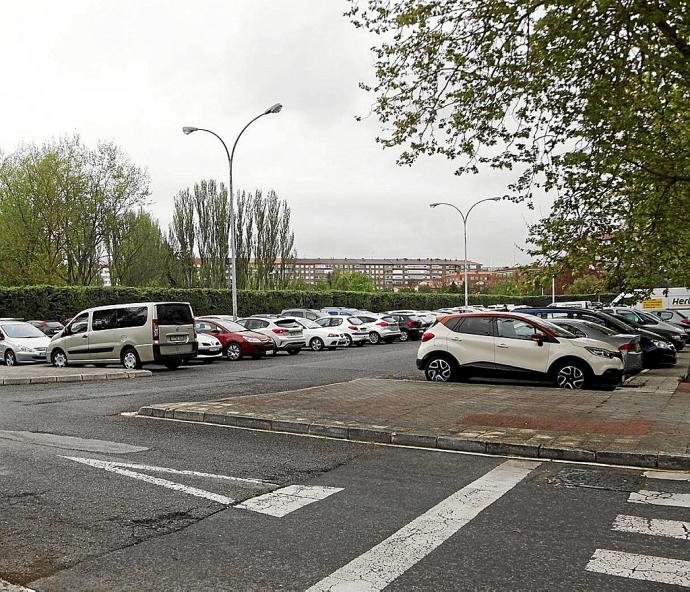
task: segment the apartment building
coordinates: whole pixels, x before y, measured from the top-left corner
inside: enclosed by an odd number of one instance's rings
[[[294,263],[293,277],[302,279],[312,285],[325,278],[336,269],[344,271],[361,273],[371,277],[377,288],[386,289],[413,287],[424,281],[440,280],[445,277],[464,271],[464,260],[456,259],[377,259],[297,258]],[[478,273],[482,268],[482,264],[472,261],[468,261],[468,269]]]

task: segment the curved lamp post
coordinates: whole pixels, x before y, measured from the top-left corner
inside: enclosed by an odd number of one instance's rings
[[[468,307],[468,272],[467,249],[467,221],[470,213],[478,204],[489,201],[500,201],[502,197],[493,197],[480,200],[474,203],[468,210],[465,215],[458,207],[453,204],[445,202],[439,202],[428,204],[432,208],[442,205],[448,206],[454,208],[461,216],[463,223],[464,247],[464,296],[465,306]]]
[[[218,134],[211,130],[203,128],[188,126],[182,128],[183,134],[188,135],[193,132],[200,131],[209,133],[216,137],[222,144],[228,158],[229,170],[229,217],[230,227],[229,231],[230,261],[230,278],[232,298],[232,312],[234,321],[238,318],[237,311],[236,263],[235,238],[235,221],[234,204],[233,181],[233,160],[238,141],[246,129],[253,123],[263,116],[270,114],[279,113],[282,109],[281,103],[276,103],[248,122],[240,132],[236,138],[231,152],[228,150],[227,146],[223,140]]]

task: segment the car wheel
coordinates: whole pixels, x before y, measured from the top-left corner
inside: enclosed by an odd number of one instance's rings
[[[323,340],[317,337],[314,337],[310,342],[310,346],[311,350],[316,352],[321,351],[324,349],[324,344]]]
[[[5,365],[9,367],[15,366],[17,365],[17,361],[15,353],[11,350],[7,350],[5,353],[4,357]]]
[[[182,362],[181,360],[177,359],[171,359],[173,360],[168,360],[164,362],[165,367],[169,370],[175,370],[179,368]]]
[[[295,355],[300,353],[301,349],[302,348],[295,348],[297,349],[292,349],[288,350],[288,354],[291,355]]]
[[[379,344],[381,341],[381,336],[375,331],[371,331],[369,334],[369,342],[374,345]]]
[[[138,354],[134,348],[130,347],[124,349],[121,355],[121,362],[123,367],[128,370],[133,370],[141,368],[141,362]]]
[[[585,387],[587,380],[587,372],[581,363],[573,361],[567,361],[559,364],[553,369],[553,380],[555,385],[560,388],[578,390]]]
[[[425,376],[428,381],[448,382],[454,379],[456,372],[451,362],[446,358],[442,356],[432,356],[427,360],[425,367]]]
[[[352,337],[348,334],[345,335],[346,343],[347,341],[346,347],[352,347],[353,343]]]
[[[68,363],[67,357],[65,353],[61,349],[57,349],[52,352],[51,359],[51,363],[54,367],[58,368],[62,368],[67,367]]]
[[[239,361],[242,357],[241,349],[238,343],[231,342],[233,343],[229,343],[225,354],[228,360],[233,361]]]
[[[409,339],[409,335],[407,331],[403,330],[401,332],[400,338],[399,338],[401,342],[404,342],[408,340]]]

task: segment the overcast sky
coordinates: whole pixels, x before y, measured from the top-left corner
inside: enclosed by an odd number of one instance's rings
[[[236,0],[212,1],[76,0],[4,2],[0,24],[2,91],[0,95],[0,151],[11,152],[22,143],[35,143],[77,131],[89,145],[102,138],[116,142],[136,163],[147,168],[151,178],[151,210],[167,227],[174,193],[202,178],[227,179],[227,162],[219,142],[209,134],[182,135],[183,124],[212,128],[230,144],[247,121],[275,102],[282,102],[285,110],[257,121],[243,136],[234,158],[235,189],[274,189],[291,205],[299,257],[462,257],[462,236],[459,216],[449,208],[430,210],[427,203],[449,200],[463,209],[478,199],[503,193],[510,177],[492,172],[465,178],[454,177],[452,163],[442,159],[420,161],[411,168],[395,165],[397,152],[374,143],[379,124],[373,117],[359,124],[354,116],[368,114],[373,98],[358,88],[358,81],[373,81],[371,47],[377,39],[353,27],[343,14],[348,4],[343,0]],[[469,225],[469,258],[490,265],[510,265],[529,261],[517,248],[525,246],[526,226],[549,212],[546,199],[533,211],[513,203],[483,204],[474,210]]]

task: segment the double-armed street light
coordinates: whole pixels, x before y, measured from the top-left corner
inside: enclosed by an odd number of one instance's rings
[[[232,314],[235,321],[238,317],[237,310],[236,262],[235,231],[235,219],[233,185],[233,160],[236,147],[239,140],[246,129],[253,123],[262,117],[266,115],[279,113],[282,109],[281,103],[276,103],[249,121],[240,132],[236,138],[231,153],[228,149],[227,146],[221,137],[212,130],[198,127],[186,126],[181,129],[186,136],[197,131],[201,131],[209,133],[216,137],[222,144],[228,160],[229,168],[229,236],[230,258],[230,279],[232,298]]]
[[[489,201],[500,201],[502,197],[493,197],[480,200],[474,203],[468,210],[466,214],[461,211],[458,207],[453,204],[445,202],[439,202],[428,204],[432,208],[436,208],[437,206],[444,205],[454,208],[461,216],[463,223],[464,247],[464,298],[465,306],[468,307],[468,272],[467,249],[467,222],[469,215],[475,206],[481,203]]]

